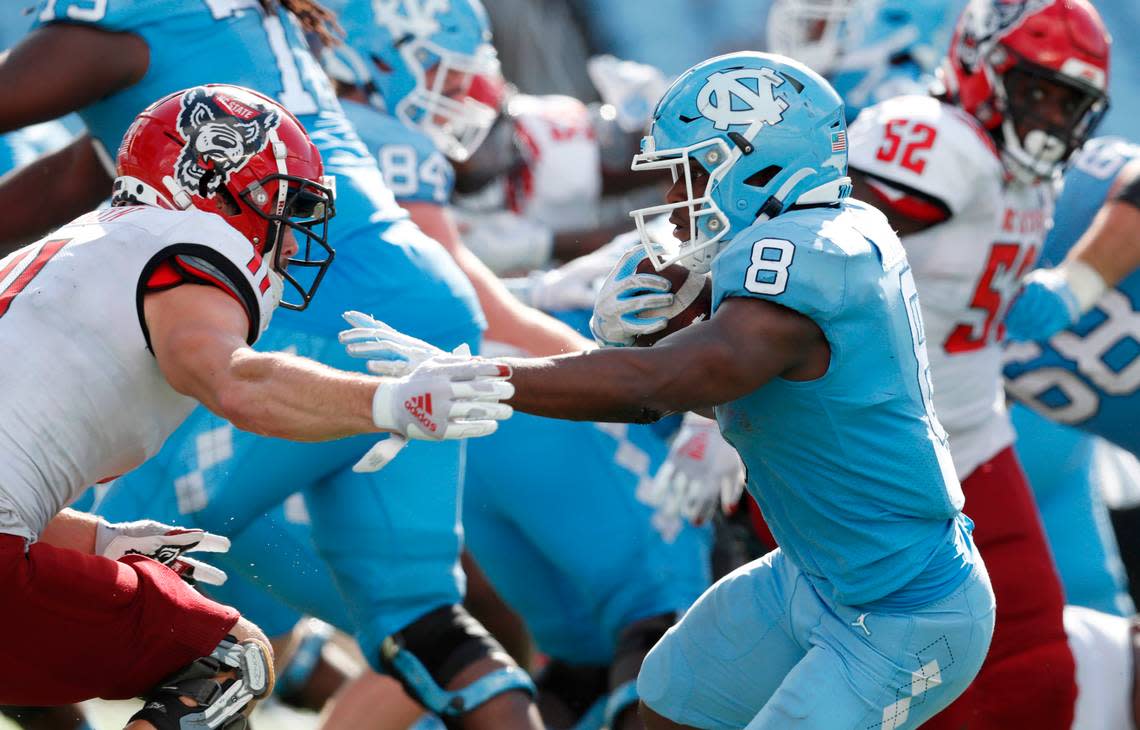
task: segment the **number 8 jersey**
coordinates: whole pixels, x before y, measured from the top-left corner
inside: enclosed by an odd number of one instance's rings
[[[1140,428],[1137,424],[1140,411],[1140,272],[1134,272],[1104,294],[1100,301],[1073,326],[1040,343],[1014,343],[1007,350],[1005,373],[1008,391],[1020,401],[1054,421],[1074,426],[1105,438],[1140,456]],[[1098,138],[1087,143],[1066,171],[1063,191],[1058,201],[1055,224],[1045,244],[1041,266],[1057,266],[1084,233],[1107,198],[1123,168],[1140,165],[1140,147],[1117,138]]]
[[[248,241],[219,216],[197,210],[175,211],[140,206],[107,208],[86,215],[0,261],[0,414],[0,532],[35,539],[50,519],[91,485],[129,471],[153,455],[197,403],[174,390],[165,380],[150,351],[142,301],[161,262],[172,262],[184,280],[221,287],[243,305],[250,321],[247,340],[251,345],[260,335],[277,305],[281,288],[270,285],[267,263],[255,253]]]
[[[811,319],[824,332],[832,352],[827,373],[812,381],[772,380],[748,395],[716,408],[717,422],[748,468],[748,486],[781,548],[823,594],[848,605],[866,605],[885,599],[915,606],[932,601],[968,574],[967,541],[958,514],[964,499],[930,396],[929,366],[918,297],[903,248],[882,213],[863,203],[849,199],[840,204],[791,210],[741,231],[714,259],[712,267],[714,311],[729,297],[758,298],[786,307]]]
[[[870,187],[880,196],[879,205],[931,226],[903,238],[923,306],[937,412],[948,433],[957,473],[962,480],[1013,442],[1014,433],[1005,409],[1001,378],[1003,319],[1022,276],[1031,269],[1041,249],[1052,210],[1051,184],[1023,184],[1008,177],[989,134],[967,113],[927,96],[902,96],[865,109],[850,128],[850,167],[864,175]]]

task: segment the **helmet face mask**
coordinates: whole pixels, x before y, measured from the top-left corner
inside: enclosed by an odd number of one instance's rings
[[[1107,111],[1108,101],[1104,93],[1087,85],[1076,83],[1064,76],[1046,71],[1031,64],[1018,63],[1003,74],[997,86],[998,106],[1004,109],[1002,128],[1005,154],[1016,162],[1012,171],[1023,179],[1046,179],[1086,141]]]
[[[724,141],[716,138],[696,143],[687,147],[659,150],[653,148],[653,137],[647,137],[642,152],[635,156],[631,168],[636,171],[670,170],[674,183],[683,178],[685,183],[685,198],[681,201],[638,209],[631,212],[644,245],[657,270],[681,261],[688,267],[707,268],[718,249],[713,247],[726,235],[730,228],[729,221],[712,196],[713,190],[735,161]],[[647,229],[648,220],[660,215],[670,214],[679,209],[686,209],[689,225],[688,234],[684,241],[672,236],[651,236]],[[696,176],[707,177],[703,189],[697,190],[693,180]],[[694,175],[694,166],[700,169]]]
[[[334,212],[332,179],[324,176],[321,157],[300,122],[276,102],[249,89],[227,85],[205,85],[168,95],[140,113],[126,133],[119,150],[112,205],[150,205],[178,211],[193,207],[219,216],[252,244],[252,267],[272,254],[270,270],[274,285],[289,282],[300,298],[280,303],[286,308],[305,309],[334,255],[327,241],[327,224]],[[285,232],[292,231],[298,243],[296,254],[283,255]],[[315,272],[299,279],[285,270],[289,265]]]
[[[499,64],[493,48],[484,45],[474,54],[467,56],[442,49],[429,42],[412,41],[400,53],[416,58],[409,65],[416,79],[415,88],[395,105],[394,112],[405,123],[418,127],[431,137],[437,148],[454,161],[464,162],[481,145],[498,115],[498,110],[471,97],[470,92],[476,79],[499,76]]]
[[[1107,92],[1110,38],[1099,16],[1088,0],[971,0],[961,15],[940,74],[948,99],[973,116],[991,133],[998,145],[1009,173],[1024,182],[1046,179],[1055,174],[1071,155],[1092,133],[1108,106]]]
[[[501,79],[497,55],[490,41],[490,27],[485,11],[478,0],[453,0],[449,3],[439,3],[434,0],[377,0],[345,3],[339,9],[339,19],[346,32],[346,48],[323,50],[321,57],[327,72],[336,80],[367,90],[372,105],[425,132],[439,149],[457,163],[467,160],[483,142],[500,110],[480,100],[472,90],[480,81]]]
[[[298,297],[294,299],[282,297],[280,306],[299,311],[307,307],[336,254],[328,241],[328,222],[335,214],[335,186],[333,177],[323,177],[319,183],[292,175],[280,175],[262,179],[240,193],[241,200],[266,221],[267,231],[263,256],[273,255],[272,268]],[[271,182],[286,191],[285,201],[280,211],[268,212],[254,204]],[[293,232],[297,251],[290,253],[283,242],[287,232]]]
[[[831,73],[835,68],[845,43],[844,36],[848,29],[847,19],[868,4],[869,0],[777,0],[770,9],[766,27],[768,46],[770,50],[796,59],[821,74]]]

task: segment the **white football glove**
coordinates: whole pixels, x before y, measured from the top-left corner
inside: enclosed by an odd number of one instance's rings
[[[116,561],[127,555],[142,555],[162,563],[176,572],[183,580],[192,585],[198,582],[213,585],[223,585],[227,578],[226,573],[220,569],[189,557],[185,557],[185,553],[194,552],[224,553],[230,549],[230,542],[228,538],[198,529],[190,529],[173,526],[150,520],[143,520],[119,523],[110,523],[100,519],[97,527],[95,549],[96,554]]]
[[[666,327],[668,319],[663,316],[645,318],[641,316],[645,311],[669,307],[673,303],[674,295],[670,292],[671,286],[669,280],[654,274],[636,273],[636,266],[647,256],[644,248],[638,245],[625,253],[611,271],[601,286],[594,304],[594,311],[590,321],[591,332],[599,345],[603,347],[625,347],[633,345],[634,337],[656,333]]]
[[[373,420],[378,427],[395,433],[377,443],[352,468],[358,472],[374,471],[384,467],[406,444],[408,439],[435,440],[469,438],[487,435],[497,430],[497,421],[508,419],[514,410],[499,401],[512,397],[515,388],[506,380],[510,377],[510,367],[492,360],[472,358],[465,344],[449,355],[431,344],[402,333],[360,312],[346,312],[343,317],[354,327],[341,333],[340,338],[350,356],[368,359],[367,367],[371,372],[395,378],[377,388],[373,401]]]
[[[745,481],[745,470],[738,453],[722,436],[716,421],[688,412],[672,443],[666,461],[659,469],[654,479],[653,492],[663,505],[670,505],[684,518],[698,526],[712,518],[718,508],[730,513],[740,499]]]
[[[398,377],[406,375],[430,358],[448,354],[441,349],[427,342],[403,333],[368,315],[357,311],[347,311],[342,316],[352,329],[342,331],[338,337],[350,356],[367,360],[366,367],[369,372],[379,376]],[[470,349],[465,342],[453,350],[450,354],[462,357],[470,357]]]

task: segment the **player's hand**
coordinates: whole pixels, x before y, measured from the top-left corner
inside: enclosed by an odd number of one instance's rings
[[[670,306],[674,300],[669,281],[661,276],[636,272],[637,265],[647,257],[644,248],[639,245],[626,252],[610,272],[599,290],[590,322],[591,333],[601,347],[631,347],[636,337],[655,333],[666,327],[667,317],[643,317],[646,311]]]
[[[494,360],[448,355],[429,358],[406,375],[384,383],[378,387],[373,399],[373,419],[376,426],[409,439],[436,440],[469,438],[488,435],[496,430],[499,421],[509,418],[513,411],[509,405],[500,402],[514,395],[514,388],[507,380],[511,374],[510,367]]]
[[[670,504],[684,518],[698,526],[712,518],[718,508],[730,513],[739,500],[745,483],[745,470],[737,452],[722,436],[716,421],[689,412],[675,437],[666,460],[655,475],[653,491],[663,503]]]
[[[201,530],[176,527],[151,520],[113,523],[100,519],[97,527],[95,553],[115,561],[127,555],[143,555],[159,562],[174,570],[183,580],[192,585],[199,582],[212,585],[223,585],[227,578],[225,571],[184,555],[190,552],[224,553],[230,549],[230,542],[228,538]]]
[[[415,337],[405,334],[366,314],[356,311],[347,311],[342,316],[352,329],[341,331],[339,338],[349,356],[368,360],[366,366],[369,372],[379,376],[398,377],[406,375],[430,358],[447,354],[439,348]],[[450,353],[458,356],[470,356],[470,348],[464,343]]]
[[[1078,320],[1080,312],[1076,296],[1066,278],[1055,269],[1038,269],[1027,275],[1023,281],[1021,291],[1014,300],[1005,318],[1005,325],[1009,338],[1019,340],[1044,340]]]

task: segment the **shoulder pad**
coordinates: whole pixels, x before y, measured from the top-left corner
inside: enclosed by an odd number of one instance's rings
[[[726,297],[745,297],[765,299],[797,311],[818,321],[828,320],[841,308],[845,294],[848,257],[872,250],[854,229],[834,222],[841,214],[837,211],[823,213],[813,210],[787,212],[770,221],[755,224],[738,234],[714,260],[712,268],[714,311]]]
[[[889,100],[864,110],[850,127],[850,167],[884,181],[906,192],[912,191],[939,202],[953,214],[958,214],[981,195],[992,193],[992,185],[980,184],[984,181],[1002,181],[1004,173],[998,150],[986,131],[971,117],[957,108],[925,96],[905,96]]]

